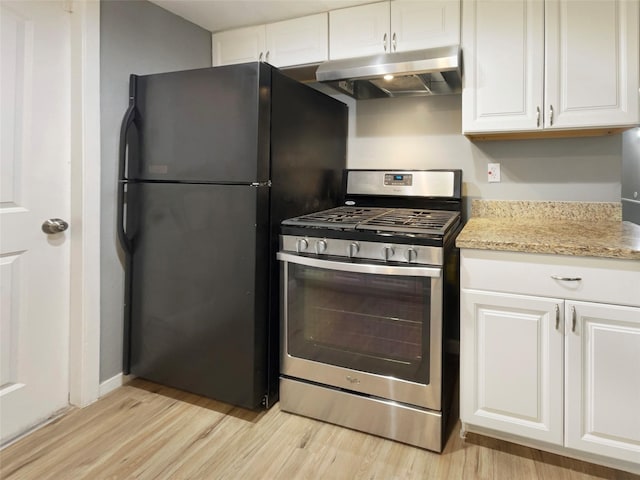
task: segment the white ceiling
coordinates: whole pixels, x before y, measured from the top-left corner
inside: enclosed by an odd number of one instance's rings
[[[150,0],[150,1],[175,14],[209,31],[214,32],[240,27],[274,22],[366,3],[371,3],[371,0],[216,0]]]

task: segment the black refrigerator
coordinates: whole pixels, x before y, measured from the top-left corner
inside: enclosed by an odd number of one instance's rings
[[[340,201],[342,174],[346,161],[347,105],[289,78],[268,63],[253,63],[130,77],[130,104],[121,126],[117,232],[126,257],[125,276],[124,373],[247,408],[268,408],[278,399],[279,347],[279,272],[276,258],[280,222],[286,218],[336,206]]]

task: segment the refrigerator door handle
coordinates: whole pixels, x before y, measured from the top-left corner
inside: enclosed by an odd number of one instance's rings
[[[131,241],[126,234],[125,227],[125,199],[127,180],[126,174],[127,166],[127,137],[128,131],[135,119],[136,113],[135,101],[136,83],[136,75],[130,75],[130,88],[129,105],[124,115],[120,129],[117,201],[117,235],[120,243],[125,253],[124,305],[123,326],[123,374],[128,375],[131,369],[131,300],[132,258],[132,248]]]
[[[130,90],[129,105],[124,115],[121,125],[119,143],[118,191],[117,200],[118,204],[117,213],[117,234],[122,247],[128,255],[131,253],[131,243],[129,239],[126,235],[124,224],[125,196],[125,186],[127,182],[127,177],[126,173],[127,167],[127,137],[128,131],[135,119],[136,114],[135,99],[135,75],[131,75],[130,82]]]
[[[127,160],[126,156],[127,150],[127,134],[130,127],[135,120],[136,112],[136,93],[137,75],[130,75],[129,88],[129,105],[124,115],[121,125],[119,143],[119,166],[118,179],[121,181],[126,180],[127,176],[126,167],[127,169]]]
[[[125,197],[126,193],[125,190],[126,181],[119,180],[118,184],[117,199],[118,204],[117,213],[117,234],[121,246],[127,255],[130,255],[132,251],[131,242],[129,238],[127,237],[124,224],[125,218]]]

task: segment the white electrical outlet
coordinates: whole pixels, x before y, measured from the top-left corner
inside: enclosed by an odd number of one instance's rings
[[[488,182],[491,183],[500,182],[501,180],[500,169],[500,164],[498,163],[489,163],[488,166]]]

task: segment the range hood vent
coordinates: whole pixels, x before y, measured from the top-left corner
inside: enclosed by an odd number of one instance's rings
[[[458,45],[407,52],[399,52],[340,60],[329,61],[319,65],[316,71],[316,78],[319,82],[326,83],[341,92],[358,99],[447,94],[456,94],[461,92],[461,51]]]

